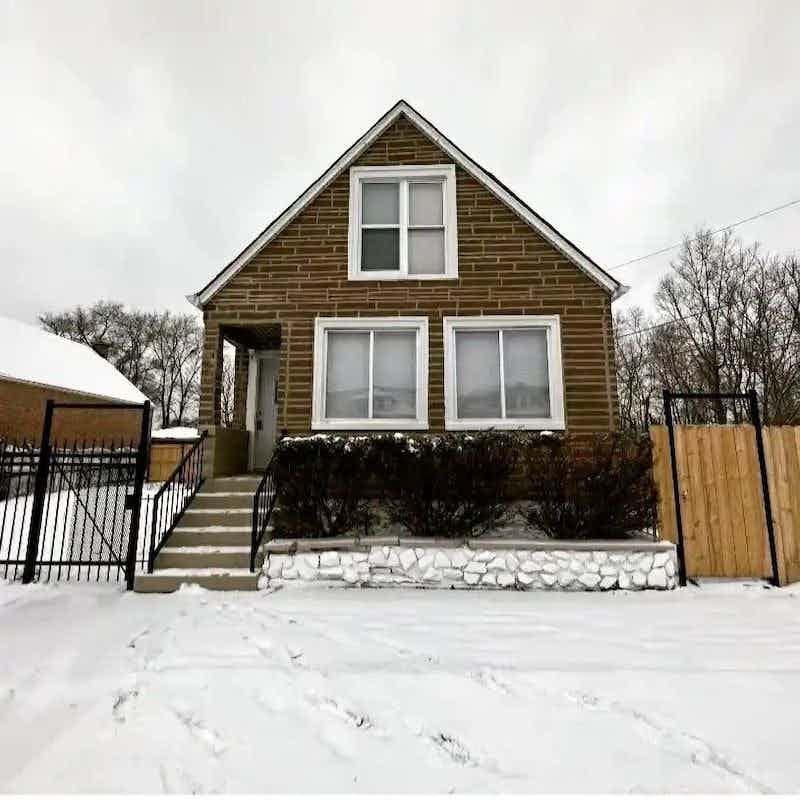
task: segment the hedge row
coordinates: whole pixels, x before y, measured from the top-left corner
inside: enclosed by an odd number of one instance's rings
[[[530,526],[554,538],[620,538],[655,525],[656,490],[652,480],[652,457],[649,439],[615,434],[578,439],[564,436],[489,431],[438,435],[383,434],[350,436],[333,434],[283,438],[276,447],[273,461],[279,489],[277,527],[281,535],[295,537],[329,537],[371,530],[376,522],[375,507],[379,506],[390,523],[401,525],[411,536],[461,539],[490,533],[504,523],[511,512],[510,500],[522,500],[523,513]]]

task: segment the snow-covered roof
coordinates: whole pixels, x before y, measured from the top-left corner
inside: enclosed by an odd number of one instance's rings
[[[160,439],[164,440],[175,439],[193,439],[199,437],[199,429],[191,427],[172,427],[153,431],[151,435],[151,439]]]
[[[0,378],[32,384],[52,387],[104,399],[140,404],[147,400],[146,396],[108,361],[100,356],[90,347],[42,330],[32,325],[0,316]]]

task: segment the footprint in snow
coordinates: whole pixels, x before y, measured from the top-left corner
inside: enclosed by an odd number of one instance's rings
[[[126,712],[127,706],[138,697],[139,691],[136,687],[129,690],[119,690],[115,696],[112,706],[112,715],[115,721],[119,723],[123,723],[127,720]]]
[[[145,637],[150,633],[150,628],[146,628],[141,631],[133,636],[129,642],[128,641],[127,647],[131,649],[135,649],[139,641]]]
[[[363,730],[368,730],[373,728],[374,724],[369,716],[341,704],[331,697],[317,695],[316,693],[311,692],[307,694],[307,699],[312,707],[322,709],[342,720],[352,727]]]
[[[188,730],[197,739],[216,757],[218,757],[227,750],[227,744],[219,733],[209,727],[190,710],[172,708],[172,710],[176,717]]]
[[[514,693],[510,686],[495,675],[491,670],[486,669],[482,669],[475,672],[468,673],[468,677],[475,681],[486,688],[506,695],[512,695]]]

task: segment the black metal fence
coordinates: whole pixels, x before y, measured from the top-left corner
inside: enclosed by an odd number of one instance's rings
[[[146,566],[149,573],[153,571],[156,557],[179,521],[188,505],[204,481],[204,450],[207,434],[205,430],[196,443],[188,450],[179,464],[157,491],[150,502],[146,503],[146,516],[149,520],[147,541],[148,541]]]
[[[257,553],[267,529],[277,498],[277,479],[275,461],[274,456],[267,467],[255,493],[253,503],[250,563],[250,571],[254,573]]]
[[[6,440],[0,443],[0,577],[13,580],[85,580],[104,581],[125,579],[131,589],[139,554],[139,530],[150,421],[150,405],[57,403],[48,400],[41,441],[38,447]],[[122,409],[142,415],[139,440],[59,441],[52,438],[54,416],[60,408],[79,409]]]

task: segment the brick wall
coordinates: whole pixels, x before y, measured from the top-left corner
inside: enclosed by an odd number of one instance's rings
[[[104,402],[95,397],[0,379],[0,438],[7,438],[18,442],[27,441],[39,446],[47,400],[52,399],[58,402],[84,402],[91,403]],[[139,441],[141,424],[141,411],[137,409],[88,410],[56,409],[53,420],[53,440],[60,442],[86,442],[126,443]]]
[[[456,168],[459,278],[454,281],[347,281],[349,178],[347,169],[208,303],[204,310],[206,332],[200,408],[201,424],[215,425],[215,394],[218,390],[221,326],[277,323],[281,325],[278,427],[294,432],[310,431],[311,408],[313,323],[315,316],[429,316],[429,419],[431,431],[444,430],[442,317],[449,315],[506,314],[560,314],[567,426],[576,433],[606,430],[617,425],[617,406],[609,295],[462,169]],[[402,116],[356,161],[355,165],[451,163],[449,158]]]

